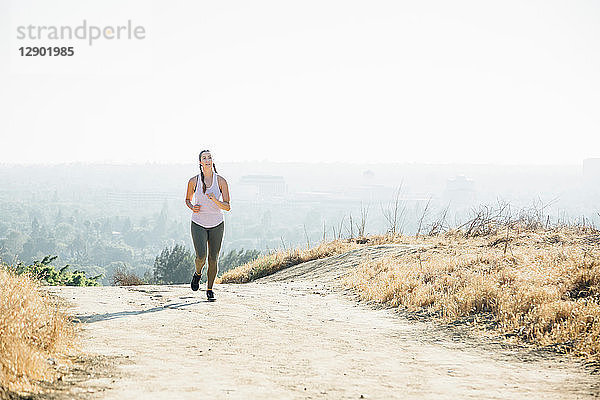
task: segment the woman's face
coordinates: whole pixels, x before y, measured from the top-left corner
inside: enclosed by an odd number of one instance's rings
[[[199,163],[200,167],[204,167],[209,168],[212,166],[212,157],[210,152],[203,152],[201,155]]]

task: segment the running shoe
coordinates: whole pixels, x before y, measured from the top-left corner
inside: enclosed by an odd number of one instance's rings
[[[194,274],[191,281],[191,288],[193,291],[197,291],[199,288],[199,282],[201,277],[194,272]]]
[[[215,301],[215,297],[213,291],[211,290],[207,290],[206,292],[208,301]]]

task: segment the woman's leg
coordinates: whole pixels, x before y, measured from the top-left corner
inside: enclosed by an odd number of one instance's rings
[[[196,255],[195,262],[196,275],[201,275],[202,269],[205,263],[207,254],[207,249],[208,233],[206,229],[199,225],[191,221],[191,233]]]
[[[221,222],[220,224],[212,228],[208,229],[208,261],[207,284],[207,289],[212,291],[212,287],[217,274],[217,264],[223,236],[224,232],[224,222]]]

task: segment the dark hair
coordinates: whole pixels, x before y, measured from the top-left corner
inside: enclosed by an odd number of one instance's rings
[[[203,192],[204,194],[206,191],[206,186],[204,180],[204,175],[202,167],[200,167],[201,177]],[[201,157],[202,153],[206,152],[210,152],[210,150],[205,149],[207,150],[202,150],[199,154],[199,161],[201,161]],[[217,172],[216,165],[215,165],[213,161],[213,168],[215,172],[216,174]]]

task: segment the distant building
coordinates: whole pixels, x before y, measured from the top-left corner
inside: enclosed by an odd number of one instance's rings
[[[445,197],[449,200],[453,202],[460,203],[472,203],[475,199],[475,182],[463,175],[459,175],[454,177],[447,180],[445,193]]]
[[[583,172],[585,181],[588,183],[594,182],[596,184],[600,184],[600,158],[591,158],[583,160]]]
[[[287,186],[283,177],[282,176],[266,175],[246,175],[241,177],[238,184],[245,194],[253,195],[252,194],[264,197],[283,196],[287,191]]]
[[[127,205],[139,207],[140,206],[150,206],[157,207],[169,200],[176,200],[181,198],[177,194],[165,192],[107,192],[106,196],[107,200],[111,205],[120,206]]]
[[[600,158],[588,158],[583,161],[583,189],[586,194],[591,201],[596,202],[600,199]]]

